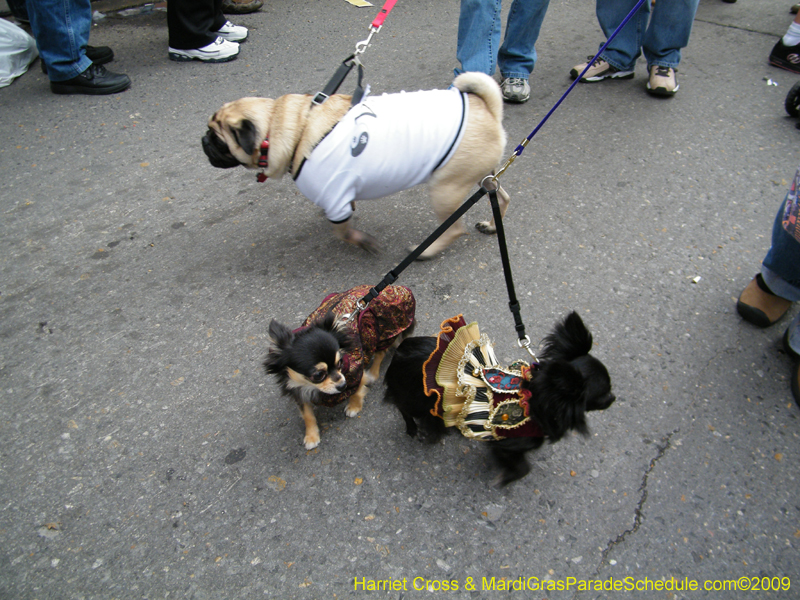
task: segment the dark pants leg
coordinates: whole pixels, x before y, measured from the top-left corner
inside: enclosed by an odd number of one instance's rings
[[[215,32],[223,26],[227,20],[222,11],[222,0],[170,0],[167,4],[167,11],[169,38],[169,46],[176,49],[186,50],[200,48],[212,43],[216,38]]]

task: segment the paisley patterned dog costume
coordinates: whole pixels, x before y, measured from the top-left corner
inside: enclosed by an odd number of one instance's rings
[[[330,407],[338,405],[348,399],[358,390],[365,370],[371,362],[376,352],[385,351],[396,341],[397,337],[413,324],[415,313],[415,299],[410,289],[403,286],[387,286],[357,317],[345,325],[346,331],[351,334],[354,340],[354,348],[343,356],[341,370],[347,382],[345,389],[339,394],[321,396],[319,404]],[[314,322],[324,319],[329,311],[334,313],[339,321],[347,320],[345,316],[357,311],[357,304],[372,288],[368,285],[361,285],[344,292],[330,294],[323,300],[321,305],[310,314],[298,331],[308,327]]]

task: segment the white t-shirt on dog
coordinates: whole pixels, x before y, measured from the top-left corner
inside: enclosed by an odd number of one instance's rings
[[[348,220],[353,212],[351,201],[380,198],[407,189],[428,180],[434,171],[448,162],[461,142],[468,114],[468,103],[462,91],[452,88],[445,90],[423,91],[368,97],[352,108],[311,153],[296,178],[296,185],[303,194],[324,210],[328,219],[336,223]]]

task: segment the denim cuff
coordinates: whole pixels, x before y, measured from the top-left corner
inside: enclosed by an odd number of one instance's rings
[[[635,63],[631,66],[622,66],[619,62],[612,60],[614,59],[609,60],[609,58],[605,55],[601,55],[597,57],[603,60],[616,69],[620,71],[633,71],[635,68]]]
[[[529,80],[530,73],[517,72],[508,72],[510,73],[501,72],[502,79],[518,78],[520,79]]]
[[[787,300],[794,302],[800,300],[800,289],[782,278],[773,271],[764,265],[761,266],[761,273],[764,281],[769,289],[776,295]]]

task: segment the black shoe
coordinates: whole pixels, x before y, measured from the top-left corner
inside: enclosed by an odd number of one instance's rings
[[[99,65],[105,64],[113,60],[114,56],[113,51],[110,47],[104,46],[96,47],[88,45],[87,44],[85,52],[86,55],[94,64]],[[44,61],[40,61],[42,73],[47,74],[47,68]]]
[[[800,44],[793,46],[785,46],[781,38],[773,48],[769,56],[769,64],[786,70],[795,73],[800,74]]]
[[[101,65],[93,64],[77,77],[61,82],[50,82],[51,92],[59,94],[74,94],[104,95],[120,92],[126,89],[131,85],[131,81],[127,75],[109,72]]]

